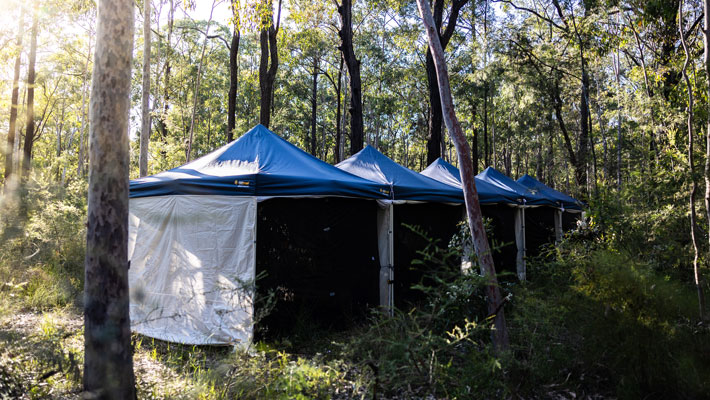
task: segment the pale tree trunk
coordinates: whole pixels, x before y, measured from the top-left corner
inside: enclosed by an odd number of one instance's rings
[[[21,64],[22,46],[24,31],[24,5],[20,5],[20,13],[16,48],[17,54],[15,61],[13,83],[11,97],[11,104],[8,135],[7,138],[7,145],[5,149],[5,183],[6,193],[13,173],[14,159],[14,153],[16,138],[16,123],[19,105],[19,80]]]
[[[430,49],[427,47],[426,60],[427,81],[428,86],[431,111],[428,129],[427,152],[427,164],[434,162],[437,158],[446,156],[444,151],[442,151],[443,146],[442,133],[443,118],[436,71]],[[444,0],[433,0],[433,16],[437,32],[442,49],[446,48],[454,32],[460,10],[469,0],[453,0],[446,25],[446,29],[441,33],[443,22]]]
[[[144,22],[143,26],[144,42],[143,65],[142,94],[142,122],[140,138],[139,169],[139,176],[144,178],[148,173],[148,150],[150,135],[151,116],[150,115],[150,76],[151,54],[151,27],[150,29],[151,0],[144,0]]]
[[[84,158],[85,150],[85,138],[84,134],[86,129],[86,110],[87,88],[86,76],[89,72],[88,68],[91,55],[91,35],[89,38],[89,46],[82,77],[82,94],[81,117],[79,144],[78,164],[77,171],[77,176],[81,177],[83,173]]]
[[[201,50],[201,54],[196,77],[193,95],[193,105],[189,133],[188,146],[186,152],[186,162],[190,162],[191,158],[192,145],[194,136],[194,130],[199,94],[199,90],[201,78],[201,74],[204,60],[204,56],[208,39],[209,39],[209,32],[216,0],[214,0],[212,4],[209,19],[205,30],[204,39]]]
[[[689,174],[691,181],[691,189],[689,197],[690,213],[690,224],[691,236],[694,252],[693,266],[699,304],[699,315],[701,320],[705,320],[705,302],[701,276],[699,270],[699,249],[696,236],[696,227],[697,219],[695,205],[695,198],[697,187],[695,180],[693,123],[693,115],[694,99],[692,91],[692,87],[687,72],[687,68],[690,61],[690,53],[688,49],[684,32],[683,15],[683,0],[679,0],[679,30],[681,41],[685,54],[685,58],[682,70],[682,74],[686,84],[688,95],[688,115],[687,120],[688,142],[688,154]]]
[[[85,341],[84,388],[89,398],[116,399],[134,399],[136,395],[133,369],[129,309],[127,242],[128,238],[129,155],[128,130],[134,22],[132,0],[100,0],[98,7],[98,25],[90,103],[90,141],[87,238],[85,266],[84,318]]]
[[[493,261],[487,237],[483,224],[479,201],[474,178],[471,151],[457,118],[454,110],[447,69],[444,54],[427,0],[417,0],[419,10],[422,17],[436,69],[444,121],[448,131],[452,137],[457,152],[469,225],[475,250],[483,273],[487,280],[488,313],[493,317],[495,328],[493,336],[493,343],[496,350],[501,351],[507,350],[509,346],[509,340],[507,327],[503,309],[504,301],[501,297]]]
[[[352,0],[343,0],[341,5],[337,6],[341,21],[341,30],[338,32],[341,39],[341,44],[340,48],[350,77],[350,106],[349,110],[351,117],[351,130],[350,134],[351,138],[350,146],[351,154],[355,154],[363,148],[364,140],[363,106],[362,103],[362,87],[360,73],[360,61],[356,57],[353,46],[352,13]]]
[[[273,88],[278,68],[279,62],[277,44],[277,36],[279,28],[282,2],[283,1],[279,0],[277,17],[275,25],[273,18],[272,11],[269,13],[268,22],[264,21],[260,33],[260,48],[261,52],[259,70],[260,96],[260,123],[269,129],[272,108],[273,96]],[[269,9],[271,10],[271,0],[267,0]]]
[[[38,0],[35,0],[33,4],[33,21],[31,31],[31,36],[30,51],[28,65],[27,92],[27,120],[24,145],[23,148],[22,174],[22,181],[26,181],[29,177],[31,166],[32,151],[35,138],[34,103],[35,73],[36,54],[37,44],[38,18]]]

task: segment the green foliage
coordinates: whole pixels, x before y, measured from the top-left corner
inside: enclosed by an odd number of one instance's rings
[[[72,184],[66,189],[40,185],[36,183],[27,186],[22,206],[9,204],[7,218],[0,234],[4,239],[0,244],[0,279],[7,283],[0,289],[0,293],[6,292],[21,299],[23,306],[37,310],[42,310],[76,304],[83,289],[83,271],[85,244],[85,233],[84,222],[86,217],[85,182],[78,181]]]
[[[426,248],[420,251],[421,258],[413,264],[428,267],[423,281],[413,287],[425,293],[425,299],[417,306],[409,310],[394,309],[392,317],[385,312],[374,313],[369,324],[349,337],[349,342],[341,345],[345,358],[359,362],[363,369],[370,367],[374,372],[374,390],[381,390],[388,394],[396,394],[406,397],[430,395],[451,398],[466,398],[474,394],[484,397],[498,397],[505,392],[500,361],[493,355],[489,340],[491,325],[486,316],[483,290],[485,279],[473,272],[461,274],[458,268],[452,269],[452,258],[460,260],[460,252],[456,249],[442,248],[430,241]]]

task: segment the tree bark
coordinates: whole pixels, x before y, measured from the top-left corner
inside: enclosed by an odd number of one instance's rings
[[[337,107],[336,112],[336,131],[335,150],[334,155],[336,164],[342,161],[342,146],[341,142],[342,138],[341,111],[341,87],[342,79],[343,59],[341,55],[340,62],[338,72],[338,78],[336,88]]]
[[[431,111],[428,129],[427,152],[427,163],[430,164],[438,158],[442,156],[442,131],[443,117],[438,85],[437,75],[430,49],[428,46],[426,54],[426,63],[427,79]],[[446,29],[442,32],[444,0],[434,0],[433,5],[433,18],[435,23],[437,34],[443,50],[445,50],[454,32],[460,10],[469,0],[455,0],[452,2]]]
[[[341,21],[341,27],[339,34],[341,41],[340,49],[347,67],[350,78],[350,106],[349,110],[351,117],[351,141],[350,146],[351,154],[355,154],[363,148],[364,140],[363,105],[362,104],[362,87],[360,73],[360,62],[356,57],[353,46],[352,15],[352,0],[343,0],[341,5],[337,6]]]
[[[150,126],[151,122],[150,109],[150,76],[151,54],[151,29],[150,24],[151,4],[151,0],[144,0],[144,22],[143,26],[144,42],[142,92],[142,122],[140,138],[139,167],[139,176],[144,178],[148,173],[148,150],[150,135]]]
[[[232,0],[232,7],[235,21],[233,31],[230,48],[230,53],[229,57],[230,61],[230,85],[228,95],[228,116],[227,139],[228,143],[234,140],[234,132],[236,120],[236,100],[238,84],[238,56],[240,40],[240,29],[238,25],[239,16],[234,4],[236,0]]]
[[[315,156],[317,155],[317,128],[316,124],[317,108],[317,98],[318,82],[319,64],[319,60],[316,56],[313,59],[312,84],[311,114],[311,122],[310,153]]]
[[[508,332],[503,307],[504,303],[501,297],[491,252],[483,224],[479,201],[474,178],[471,151],[455,114],[443,49],[439,41],[439,37],[427,0],[417,0],[419,11],[424,23],[429,45],[436,67],[442,109],[445,123],[448,131],[452,137],[457,151],[468,218],[469,225],[475,250],[483,273],[487,279],[487,285],[486,289],[489,315],[494,319],[495,330],[493,336],[493,343],[496,350],[501,351],[506,350],[509,346]]]
[[[84,68],[84,72],[82,78],[82,94],[81,117],[81,121],[79,143],[79,148],[77,172],[77,176],[81,177],[83,173],[85,146],[85,135],[84,135],[86,124],[86,110],[87,88],[86,79],[89,72],[88,68],[91,55],[91,36],[89,42],[89,46]]]
[[[706,153],[704,169],[705,191],[704,199],[706,212],[706,216],[710,218],[710,101],[706,105],[708,112],[708,119],[706,127]],[[710,0],[703,0],[704,16],[704,27],[703,31],[704,41],[704,60],[706,76],[710,76]],[[698,270],[696,270],[696,285],[701,288],[701,293],[699,293],[699,299],[704,303],[704,293],[702,293],[702,288],[704,285],[704,279]],[[707,83],[707,95],[710,96],[710,83]],[[710,229],[708,229],[708,240],[710,243]],[[704,315],[704,319],[707,319],[707,315]],[[710,225],[710,219],[708,220]]]
[[[8,135],[7,138],[7,144],[5,150],[5,174],[4,178],[6,192],[11,177],[13,173],[14,156],[14,152],[16,137],[16,123],[19,105],[19,80],[21,64],[22,47],[24,32],[24,5],[21,4],[16,48],[17,54],[15,61],[11,99],[11,104]]]
[[[38,0],[35,0],[33,4],[33,21],[31,31],[31,36],[30,51],[28,65],[27,92],[27,120],[24,145],[23,150],[22,177],[22,181],[26,181],[29,177],[30,169],[31,171],[32,152],[35,136],[34,105],[35,71],[37,42],[38,24]]]
[[[191,161],[191,153],[194,134],[196,114],[199,96],[199,90],[201,78],[201,74],[204,61],[204,56],[208,39],[209,39],[209,31],[216,2],[216,0],[213,0],[209,18],[204,36],[205,36],[201,50],[201,54],[196,77],[193,95],[193,103],[191,119],[189,130],[189,134],[188,145],[186,153],[186,162]]]
[[[100,0],[98,7],[97,45],[95,53],[90,105],[90,154],[88,202],[87,242],[85,265],[84,318],[85,342],[84,389],[88,397],[106,399],[135,399],[135,381],[133,373],[129,307],[127,245],[128,233],[129,156],[128,130],[134,22],[132,0]]]
[[[170,0],[169,4],[170,6],[168,13],[168,19],[167,23],[168,27],[166,38],[165,69],[163,95],[163,110],[159,118],[158,126],[163,143],[166,141],[168,134],[166,119],[169,111],[170,89],[170,82],[171,66],[170,62],[171,52],[171,40],[174,22],[174,4],[173,0]],[[165,151],[162,151],[163,158],[166,154]]]
[[[273,11],[269,11],[268,21],[262,21],[262,26],[260,32],[260,47],[261,51],[259,71],[260,95],[260,123],[269,129],[272,108],[273,96],[273,88],[278,68],[279,62],[277,44],[277,36],[279,27],[282,1],[279,0],[277,20],[275,24],[273,18]],[[266,0],[263,4],[271,9],[270,0]]]
[[[478,130],[476,127],[476,122],[475,122],[477,111],[477,103],[474,101],[472,104],[472,113],[471,117],[473,134],[471,147],[472,151],[472,156],[473,172],[474,176],[478,174],[479,169],[478,140]]]
[[[699,248],[696,236],[696,225],[697,221],[695,205],[695,198],[697,187],[695,180],[694,151],[693,124],[693,117],[694,97],[692,91],[692,87],[687,72],[687,68],[690,61],[690,53],[688,49],[684,32],[683,15],[683,0],[679,0],[679,14],[680,23],[678,24],[681,41],[685,54],[685,58],[682,70],[682,76],[685,81],[688,95],[688,112],[687,121],[688,143],[688,154],[689,174],[691,182],[691,188],[689,197],[690,215],[690,224],[691,236],[694,252],[693,266],[694,272],[694,278],[696,286],[699,304],[699,316],[701,320],[705,320],[705,303],[703,287],[698,263],[699,259]]]

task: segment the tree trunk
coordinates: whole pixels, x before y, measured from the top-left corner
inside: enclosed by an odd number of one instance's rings
[[[491,165],[490,159],[488,131],[488,97],[489,89],[487,81],[484,88],[484,148],[484,168]]]
[[[236,22],[234,25],[230,48],[229,61],[230,59],[230,85],[228,95],[228,115],[227,138],[228,143],[234,140],[234,132],[236,120],[236,102],[238,79],[238,56],[240,40],[240,32],[239,27]],[[232,6],[235,20],[238,20],[239,16],[235,14],[237,12],[234,6],[234,0],[232,0]]]
[[[336,164],[342,161],[342,146],[341,142],[342,138],[341,113],[341,85],[342,79],[343,59],[341,55],[340,62],[338,72],[338,77],[336,89],[337,106],[336,115],[336,131],[335,150],[334,155]]]
[[[508,332],[503,307],[504,303],[501,297],[491,252],[483,224],[479,201],[474,178],[470,149],[455,114],[444,54],[429,6],[426,0],[417,0],[419,10],[422,17],[435,64],[438,78],[438,84],[444,117],[448,132],[452,135],[458,156],[469,226],[471,230],[473,244],[483,273],[486,277],[488,284],[486,290],[488,301],[488,309],[490,316],[494,319],[493,344],[497,351],[506,350],[509,346]]]
[[[24,5],[21,4],[16,48],[17,54],[15,61],[11,100],[11,104],[8,135],[7,138],[7,146],[5,149],[5,177],[4,175],[6,194],[9,181],[13,173],[14,156],[14,152],[16,137],[16,123],[19,105],[18,103],[19,97],[19,80],[21,64],[22,46],[24,31]]]
[[[31,38],[30,51],[28,65],[27,92],[27,120],[24,145],[23,150],[22,177],[22,181],[26,181],[29,177],[30,169],[31,171],[32,152],[35,136],[34,105],[35,71],[37,42],[38,20],[38,0],[35,0],[33,4],[33,21],[31,31]]]
[[[312,85],[311,113],[311,134],[310,153],[315,156],[317,155],[317,131],[316,127],[317,105],[318,76],[319,68],[319,61],[317,57],[313,57]]]
[[[589,79],[586,67],[586,63],[583,55],[581,55],[582,75],[582,91],[580,105],[580,135],[578,141],[578,145],[575,169],[575,175],[577,184],[581,189],[587,186],[587,179],[585,174],[587,163],[589,143],[589,131],[590,127],[589,122]]]
[[[129,309],[127,244],[128,232],[129,160],[128,126],[134,25],[132,0],[100,0],[98,8],[97,44],[95,53],[90,106],[90,152],[87,236],[84,303],[85,341],[84,389],[90,398],[115,399],[134,399],[136,395],[133,371]]]
[[[701,277],[698,264],[699,258],[699,248],[696,236],[696,225],[697,221],[695,205],[695,196],[697,188],[695,180],[694,151],[693,124],[693,114],[694,100],[691,83],[687,73],[687,68],[690,61],[690,53],[686,41],[684,33],[683,14],[683,0],[679,0],[679,5],[679,30],[681,41],[685,54],[685,58],[682,70],[682,75],[685,81],[688,95],[688,114],[687,121],[688,143],[688,154],[689,174],[691,182],[691,189],[689,197],[690,215],[690,224],[691,236],[694,252],[693,266],[694,272],[694,278],[697,290],[699,305],[699,316],[701,320],[705,320],[705,303],[702,278]]]
[[[78,161],[77,172],[77,176],[81,177],[83,173],[84,158],[85,150],[85,136],[84,134],[86,126],[86,111],[87,89],[87,84],[86,79],[89,72],[88,68],[91,55],[91,38],[90,36],[89,46],[84,68],[84,72],[82,76],[82,95],[81,118]]]
[[[707,103],[708,115],[708,119],[706,127],[706,154],[704,170],[705,190],[704,200],[705,204],[706,214],[710,222],[710,102]],[[704,27],[703,31],[704,37],[704,60],[706,76],[710,76],[710,0],[703,0],[704,14]],[[704,278],[696,268],[695,273],[696,286],[700,288],[699,293],[699,298],[703,303],[702,309],[704,314],[704,295],[702,288],[704,285]],[[710,96],[710,83],[706,83],[708,96]],[[708,231],[708,239],[710,243],[710,228]],[[704,320],[707,319],[707,315],[704,315]]]
[[[275,24],[273,14],[269,0],[268,6],[270,11],[267,21],[262,21],[263,25],[260,31],[260,45],[261,51],[259,71],[260,93],[260,123],[269,129],[272,108],[273,96],[273,88],[278,68],[279,62],[277,44],[277,36],[281,10],[281,0],[279,0],[278,11],[278,16]]]
[[[352,14],[352,0],[343,0],[338,9],[341,21],[341,27],[339,34],[341,41],[340,49],[347,67],[350,78],[350,87],[351,91],[349,112],[351,116],[351,141],[350,146],[351,154],[355,154],[363,148],[364,132],[361,79],[360,74],[360,62],[356,57],[353,47]]]
[[[442,156],[442,130],[443,118],[436,71],[429,46],[426,53],[426,63],[427,79],[431,111],[428,129],[427,152],[427,163],[430,164],[438,158]],[[441,32],[443,22],[444,0],[433,0],[433,18],[441,47],[445,50],[454,31],[460,10],[469,0],[455,0],[452,2],[451,9],[445,31]]]
[[[478,140],[478,131],[475,123],[477,107],[477,103],[473,101],[472,108],[472,116],[471,114],[473,136],[472,141],[471,150],[472,148],[472,156],[473,172],[474,176],[478,174],[479,169]]]
[[[142,108],[141,106],[142,122],[140,140],[139,165],[139,176],[144,178],[148,173],[148,148],[150,136],[150,126],[151,122],[150,109],[150,76],[151,54],[151,33],[150,20],[151,8],[150,10],[151,0],[144,0],[144,22],[143,26],[144,42],[142,92]]]
[[[168,134],[166,119],[169,111],[170,89],[170,82],[171,66],[170,62],[171,52],[170,53],[171,45],[171,39],[173,30],[174,16],[174,5],[173,0],[169,0],[170,7],[168,11],[168,19],[167,23],[168,27],[166,38],[165,69],[163,95],[163,110],[160,115],[158,124],[162,140],[165,144]],[[162,156],[165,157],[166,153],[162,151]]]
[[[216,0],[213,0],[207,26],[205,29],[204,39],[201,50],[201,54],[196,77],[193,95],[193,103],[191,119],[189,130],[188,144],[186,154],[186,162],[191,161],[191,153],[193,140],[194,136],[195,122],[198,102],[202,68],[203,68],[204,58],[207,42],[209,38],[209,31],[216,2]]]

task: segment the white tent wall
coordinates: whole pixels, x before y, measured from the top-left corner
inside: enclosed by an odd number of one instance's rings
[[[517,207],[515,214],[515,239],[517,248],[516,267],[518,277],[520,281],[526,281],[526,262],[525,225],[525,207]]]
[[[255,253],[257,198],[209,195],[181,195],[130,198],[128,258],[131,262],[129,273],[129,286],[131,290],[130,315],[133,330],[141,334],[163,340],[188,344],[221,344],[250,343],[253,330],[253,286],[255,275]]]
[[[378,201],[377,224],[378,246],[380,265],[380,272],[379,291],[380,305],[391,311],[394,304],[394,299],[393,286],[391,283],[394,279],[394,259],[394,248],[393,231],[394,227],[393,216],[393,201]]]
[[[554,215],[555,238],[558,243],[562,239],[564,234],[562,224],[562,215],[564,211],[563,207],[562,209],[557,209]]]

